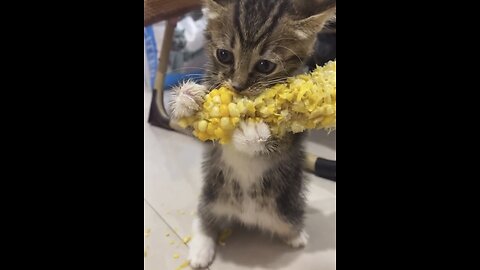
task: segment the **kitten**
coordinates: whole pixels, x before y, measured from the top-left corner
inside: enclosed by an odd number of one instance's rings
[[[307,244],[308,234],[304,231],[305,181],[302,168],[304,157],[302,142],[305,136],[301,134],[288,134],[281,138],[272,137],[267,124],[262,123],[243,123],[234,131],[232,143],[224,145],[214,143],[208,145],[203,165],[204,173],[204,182],[198,210],[198,216],[193,223],[193,238],[190,243],[189,259],[192,267],[206,267],[212,262],[215,252],[215,241],[219,231],[226,225],[236,222],[266,231],[281,238],[292,247],[300,247]],[[178,118],[191,115],[200,108],[202,96],[213,88],[225,83],[241,95],[254,96],[259,94],[264,88],[283,81],[288,77],[304,71],[304,62],[311,55],[316,36],[327,21],[335,15],[336,0],[205,0],[208,20],[206,32],[206,50],[210,58],[209,69],[205,77],[206,81],[203,85],[188,83],[176,89],[172,104],[172,118]]]

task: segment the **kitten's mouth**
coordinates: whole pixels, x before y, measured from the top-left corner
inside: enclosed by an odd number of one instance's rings
[[[248,89],[241,91],[237,91],[235,90],[236,93],[240,95],[250,97],[258,95],[258,93],[253,93],[255,92],[250,91],[250,89]]]
[[[226,81],[224,85],[228,88],[234,91],[238,95],[250,97],[258,95],[261,91],[257,91],[260,89],[256,88],[249,87],[240,91],[236,90],[232,85],[231,81],[229,80],[227,81]]]

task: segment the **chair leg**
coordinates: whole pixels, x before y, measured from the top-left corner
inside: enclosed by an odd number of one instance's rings
[[[168,129],[171,129],[170,124],[170,119],[164,104],[164,83],[167,72],[170,52],[177,20],[176,18],[174,19],[170,19],[166,21],[166,26],[163,38],[160,54],[158,67],[156,73],[149,119],[149,123],[153,125]]]
[[[178,20],[178,18],[174,18],[166,21],[166,27],[160,53],[159,63],[156,74],[153,94],[148,122],[155,126],[179,132],[192,137],[192,131],[181,127],[175,121],[171,121],[164,104],[164,83],[167,72],[170,52],[174,34],[175,27]]]

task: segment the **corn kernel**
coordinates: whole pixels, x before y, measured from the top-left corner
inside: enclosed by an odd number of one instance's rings
[[[247,110],[248,113],[252,115],[256,114],[255,113],[255,108],[254,103],[250,101],[251,102],[249,102],[246,104]]]
[[[227,92],[223,92],[220,94],[221,100],[221,102],[224,104],[228,104],[232,102],[232,94]]]
[[[210,92],[210,97],[214,97],[219,95],[220,91],[219,89],[215,89]]]
[[[240,122],[240,118],[238,117],[232,117],[231,120],[233,126],[235,126]]]
[[[220,108],[218,106],[214,106],[211,110],[210,114],[212,118],[213,117],[219,117],[221,116],[220,112]]]
[[[208,134],[207,134],[203,132],[198,132],[196,135],[196,137],[200,139],[201,141],[205,141],[209,138]]]
[[[335,119],[335,118],[331,116],[328,116],[324,118],[321,122],[321,124],[325,126],[330,126],[328,125],[332,124]]]
[[[212,97],[214,98],[212,99],[215,104],[221,104],[222,103],[221,98],[220,96],[214,96],[216,97]]]
[[[221,104],[220,107],[220,115],[224,117],[230,116],[229,115],[229,109],[227,105],[225,104]]]
[[[218,243],[223,246],[225,245],[225,241],[231,236],[232,232],[232,230],[228,228],[223,230],[219,233],[218,239]]]
[[[230,116],[235,117],[239,117],[240,115],[239,109],[236,107],[238,106],[233,103],[229,103],[228,108]]]
[[[265,103],[262,96],[258,97],[254,100],[254,106],[258,108],[261,108],[264,104],[265,106]]]
[[[334,111],[333,106],[329,105],[327,105],[326,108],[325,113],[328,115],[330,115],[334,113]]]
[[[295,133],[302,132],[305,128],[301,123],[297,121],[293,121],[292,125],[291,126],[293,132]]]
[[[264,107],[260,109],[260,113],[263,114],[261,115],[265,117],[270,115],[272,113],[269,113],[269,109],[268,107]]]
[[[213,105],[212,102],[208,101],[206,101],[203,105],[204,110],[210,110]]]
[[[211,121],[209,122],[215,125],[218,125],[220,122],[219,118],[210,118],[209,120]]]
[[[222,117],[220,121],[220,127],[227,130],[231,130],[235,127],[234,126],[230,121],[230,118],[226,117]]]
[[[225,136],[225,134],[222,128],[219,127],[215,129],[214,133],[216,137],[221,138]]]
[[[206,133],[209,135],[214,135],[215,127],[216,126],[212,123],[208,123]]]
[[[303,96],[306,94],[307,90],[306,88],[302,88],[304,89],[300,89],[300,91],[298,93],[296,101],[298,102],[302,100]]]
[[[240,115],[241,114],[245,114],[247,110],[247,109],[243,101],[239,101],[237,104],[237,109]]]
[[[188,125],[188,123],[186,119],[181,119],[176,123],[182,128],[186,128]]]
[[[198,130],[202,132],[205,132],[207,128],[207,123],[208,125],[207,121],[203,120],[202,120],[198,122]]]

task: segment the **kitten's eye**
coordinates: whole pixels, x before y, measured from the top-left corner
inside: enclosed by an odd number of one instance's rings
[[[234,58],[233,54],[229,51],[222,49],[218,49],[216,52],[217,58],[221,63],[226,64],[232,64],[234,59]]]
[[[272,72],[275,68],[276,66],[277,65],[267,60],[260,60],[256,65],[255,67],[257,71],[263,73],[268,74]]]

